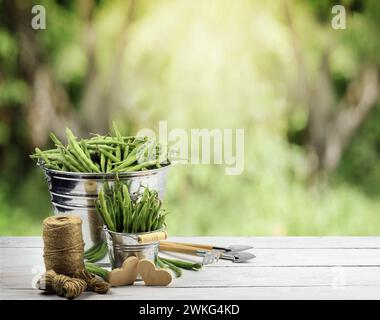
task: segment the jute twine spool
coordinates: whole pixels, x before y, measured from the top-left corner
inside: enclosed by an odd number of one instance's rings
[[[81,218],[77,216],[60,215],[46,218],[43,222],[44,259],[46,270],[54,270],[57,274],[70,275],[74,274],[76,271],[84,269],[84,260],[83,256],[84,250],[84,244],[82,236],[82,222]]]
[[[109,284],[97,278],[85,269],[83,256],[84,246],[81,229],[82,221],[80,217],[76,216],[61,215],[59,216],[53,216],[46,218],[43,223],[44,259],[47,272],[43,274],[38,283],[38,288],[71,299],[78,297],[85,290],[92,291],[102,294],[108,293],[109,288]]]

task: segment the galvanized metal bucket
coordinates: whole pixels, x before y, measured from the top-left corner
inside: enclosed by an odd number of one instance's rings
[[[147,187],[158,192],[159,199],[162,199],[164,195],[167,176],[170,165],[157,169],[124,173],[107,173],[103,174],[89,173],[79,173],[51,170],[43,167],[47,181],[53,207],[55,214],[68,214],[80,216],[83,222],[82,227],[82,231],[85,244],[85,251],[104,239],[103,224],[95,208],[95,201],[98,195],[98,191],[102,188],[104,183],[108,182],[111,186],[114,181],[119,180],[126,183],[132,196],[137,196],[143,192],[144,187]]]
[[[121,233],[113,232],[104,227],[106,238],[110,262],[112,269],[120,267],[126,259],[130,256],[135,256],[140,259],[149,259],[155,263],[157,259],[158,252],[159,246],[159,241],[155,241],[149,242],[142,244],[139,243],[138,238],[139,236],[153,233],[159,231],[139,233]]]

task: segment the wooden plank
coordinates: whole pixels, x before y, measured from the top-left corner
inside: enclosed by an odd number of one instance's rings
[[[340,266],[380,266],[380,249],[328,249],[330,250],[322,249],[257,249],[253,251],[257,257],[249,264],[257,266]]]
[[[86,292],[77,299],[82,300],[87,300],[91,299],[98,300],[159,300],[163,299],[168,300],[185,300],[183,304],[190,304],[190,300],[195,298],[202,300],[214,299],[227,300],[254,300],[277,299],[281,300],[298,299],[304,300],[309,299],[374,299],[380,300],[380,286],[366,287],[368,286],[357,287],[333,288],[329,286],[297,287],[233,287],[225,289],[217,288],[166,288],[137,286],[130,290],[132,288],[116,288],[112,290],[110,294],[102,295]],[[54,295],[45,295],[37,290],[29,289],[5,289],[0,292],[0,299],[37,299],[44,300],[49,299],[66,300]]]
[[[217,245],[243,244],[252,245],[256,249],[290,249],[295,248],[300,249],[304,248],[309,249],[315,248],[316,249],[327,249],[334,248],[332,249],[347,248],[380,248],[380,237],[174,237],[170,237],[170,241],[179,241],[199,243],[207,243]]]
[[[136,286],[125,288],[113,288],[111,294],[104,296],[87,293],[81,298],[90,299],[191,299],[195,297],[199,299],[208,299],[212,297],[216,299],[364,299],[380,299],[380,237],[286,237],[282,238],[270,237],[177,237],[170,240],[191,242],[208,243],[223,245],[235,243],[251,244],[256,247],[250,251],[258,257],[249,263],[235,264],[228,261],[223,261],[207,266],[200,272],[185,272],[183,277],[176,279],[169,288],[155,288],[143,286],[141,282]],[[38,273],[43,271],[42,242],[41,237],[2,237],[0,241],[0,299],[44,299],[48,298],[37,290],[31,290],[32,283],[38,278]],[[57,297],[48,295],[49,299]]]
[[[175,288],[188,288],[192,287],[197,288],[205,287],[203,288],[250,287],[316,286],[332,286],[336,287],[353,286],[380,286],[380,267],[317,267],[313,268],[307,267],[281,268],[275,267],[259,267],[255,268],[244,268],[243,270],[239,268],[205,268],[199,272],[184,271],[183,276],[179,278],[175,278],[169,287]],[[8,271],[2,273],[2,288],[15,289],[27,289],[32,288],[32,284],[39,278],[38,269],[32,271]],[[134,290],[132,286],[128,290]],[[136,284],[142,284],[141,281]]]
[[[274,266],[278,267],[311,266],[380,266],[380,249],[331,249],[327,250],[321,249],[255,249],[251,251],[256,255],[256,258],[246,263],[235,264],[229,261],[223,260],[208,266],[212,268],[217,267],[245,268],[258,267],[270,267]],[[29,268],[36,265],[43,265],[42,252],[42,248],[2,248],[2,267],[4,271],[15,270],[29,266]],[[178,257],[179,255],[171,255]]]
[[[309,249],[313,248],[317,249],[342,248],[380,248],[380,237],[170,237],[170,241],[179,241],[199,243],[206,243],[218,245],[241,244],[249,244],[258,249],[268,249],[272,248],[279,249],[287,249],[296,248],[300,249],[305,248]],[[0,237],[0,247],[7,248],[43,247],[43,243],[41,237]]]
[[[291,249],[260,249],[256,248],[249,251],[257,257],[245,263],[234,263],[224,260],[220,260],[216,263],[211,265],[211,267],[221,267],[248,268],[260,266],[273,267],[271,266],[282,267],[307,266],[315,267],[313,266],[380,266],[380,249],[320,249],[301,249],[297,248]],[[165,253],[167,257],[189,259],[188,255],[173,253]],[[198,260],[200,259],[195,257],[191,260]]]
[[[43,242],[41,237],[0,237],[0,248],[36,248],[43,247]]]

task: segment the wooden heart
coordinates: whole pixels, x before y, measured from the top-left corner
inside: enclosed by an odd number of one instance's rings
[[[172,280],[172,275],[167,270],[161,269],[157,269],[152,261],[151,261],[147,259],[143,259],[139,261],[137,268],[138,273],[140,274],[142,278],[146,285],[151,286],[167,286]]]
[[[113,286],[117,286],[132,285],[136,279],[138,272],[137,273],[137,268],[139,260],[136,256],[131,256],[126,259],[123,263],[121,267],[122,268],[116,268],[111,271],[108,277],[108,282]]]

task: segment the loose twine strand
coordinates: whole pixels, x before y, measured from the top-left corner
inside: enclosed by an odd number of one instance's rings
[[[81,228],[82,222],[81,217],[61,215],[46,218],[43,222],[44,260],[47,272],[43,275],[38,282],[39,289],[71,299],[76,298],[86,290],[95,292],[101,294],[107,293],[109,289],[109,284],[99,279],[85,269],[83,257],[84,246]]]
[[[101,280],[87,270],[85,269],[81,269],[83,270],[78,270],[73,276],[74,279],[78,279],[83,280],[85,281],[87,286],[85,290],[92,291],[93,291],[100,294],[104,294],[108,292],[110,285],[106,282],[102,280]]]

